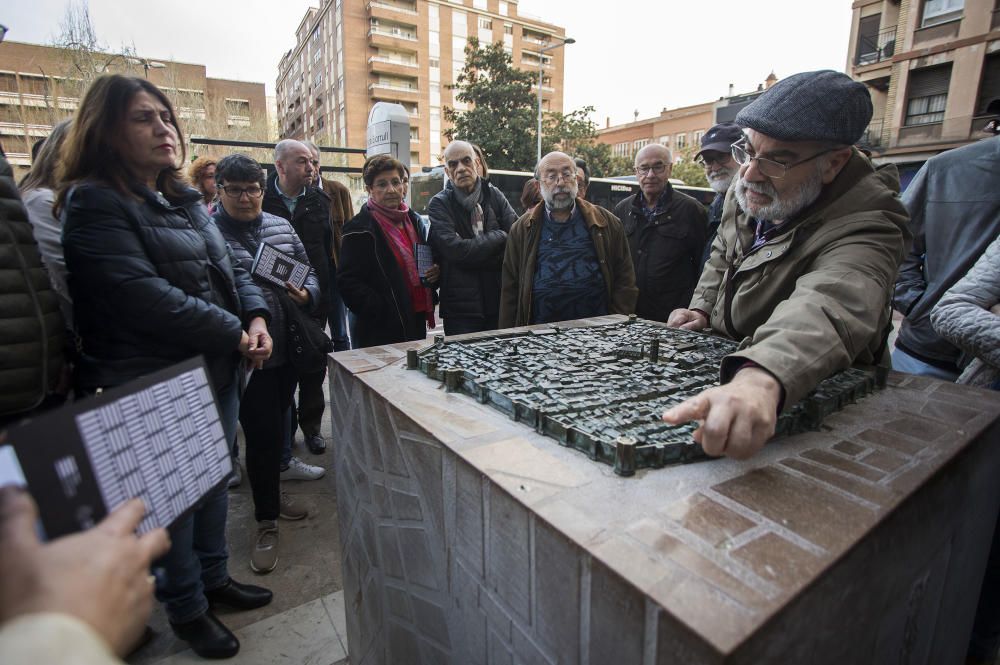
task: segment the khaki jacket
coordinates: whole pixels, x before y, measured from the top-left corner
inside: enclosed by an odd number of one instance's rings
[[[712,329],[741,342],[741,350],[727,357],[722,364],[722,382],[728,381],[749,360],[771,372],[785,388],[785,405],[791,407],[828,375],[853,365],[868,366],[887,363],[886,340],[891,320],[890,300],[897,272],[912,239],[907,227],[908,215],[898,196],[898,174],[892,166],[875,171],[869,160],[856,150],[838,176],[798,218],[786,222],[786,230],[752,251],[754,232],[736,202],[732,188],[727,195],[722,222],[689,308],[708,312]]]
[[[343,184],[335,180],[329,180],[321,178],[321,188],[330,197],[330,223],[332,234],[331,258],[335,267],[339,265],[339,255],[342,242],[342,232],[344,224],[354,217],[354,212],[350,190]]]
[[[528,325],[531,321],[533,281],[544,212],[544,205],[540,203],[520,217],[514,224],[509,232],[503,264],[499,324],[500,328]],[[589,229],[606,286],[607,300],[610,314],[633,314],[638,294],[632,261],[623,227],[619,219],[606,209],[577,198],[576,202]]]

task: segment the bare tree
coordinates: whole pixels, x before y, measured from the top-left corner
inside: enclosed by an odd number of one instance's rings
[[[76,96],[80,96],[96,78],[111,71],[132,73],[137,60],[135,46],[122,46],[118,51],[112,51],[109,46],[99,40],[89,13],[89,4],[87,0],[74,0],[68,4],[63,18],[60,23],[60,31],[53,44],[62,51],[65,61],[62,74],[66,82],[78,88]]]

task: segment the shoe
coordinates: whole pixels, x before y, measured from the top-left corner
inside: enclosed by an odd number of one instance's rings
[[[236,488],[240,486],[242,481],[242,473],[240,464],[237,459],[233,458],[233,472],[229,479],[227,486],[230,489]]]
[[[177,624],[171,622],[171,628],[178,638],[188,643],[193,651],[202,658],[211,659],[223,659],[235,656],[239,651],[240,643],[233,633],[215,617],[211,610],[207,611],[191,621]]]
[[[280,481],[303,480],[315,480],[325,476],[325,468],[308,464],[294,456],[290,459],[288,467],[280,472]]]
[[[250,566],[253,572],[260,574],[270,573],[276,566],[278,559],[278,528],[276,520],[264,520],[258,522],[257,537],[250,559]]]
[[[247,610],[259,608],[271,602],[273,594],[269,589],[253,585],[238,583],[230,577],[224,585],[216,589],[205,591],[205,595],[212,607],[222,605],[237,610]]]
[[[326,443],[322,436],[318,434],[314,435],[309,435],[305,437],[305,442],[310,452],[315,455],[323,454],[326,450]]]
[[[304,519],[308,514],[307,508],[298,503],[292,496],[282,491],[280,497],[280,505],[279,514],[281,518],[292,521]]]

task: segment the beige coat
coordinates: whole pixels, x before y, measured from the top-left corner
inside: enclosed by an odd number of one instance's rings
[[[540,204],[530,209],[515,222],[509,233],[503,263],[499,327],[504,328],[531,324],[533,284],[545,205]],[[610,211],[577,198],[576,202],[586,223],[592,239],[605,283],[608,307],[611,314],[633,314],[638,294],[630,251],[622,223]]]
[[[785,406],[792,406],[830,374],[853,365],[868,366],[887,363],[886,340],[891,318],[890,299],[897,272],[911,241],[907,213],[898,196],[898,174],[893,166],[875,171],[869,161],[856,150],[836,179],[824,188],[818,200],[797,218],[786,223],[788,229],[752,251],[754,233],[731,191],[727,195],[722,222],[690,306],[708,313],[712,329],[742,342],[741,350],[723,360],[722,381],[727,381],[749,360],[771,372],[785,388]]]
[[[330,224],[333,235],[331,248],[332,252],[331,258],[335,266],[339,265],[339,254],[342,243],[342,230],[345,223],[354,217],[354,213],[350,190],[340,182],[321,178],[322,189],[330,197]]]

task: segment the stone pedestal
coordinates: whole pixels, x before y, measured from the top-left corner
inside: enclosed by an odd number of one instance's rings
[[[911,663],[962,663],[1000,497],[1000,394],[892,373],[888,388],[829,418],[821,431],[775,440],[751,461],[718,460],[640,472],[628,479],[502,415],[405,367],[405,350],[425,346],[423,342],[332,354],[331,389],[336,477],[350,658],[353,665],[569,663],[604,664]]]

